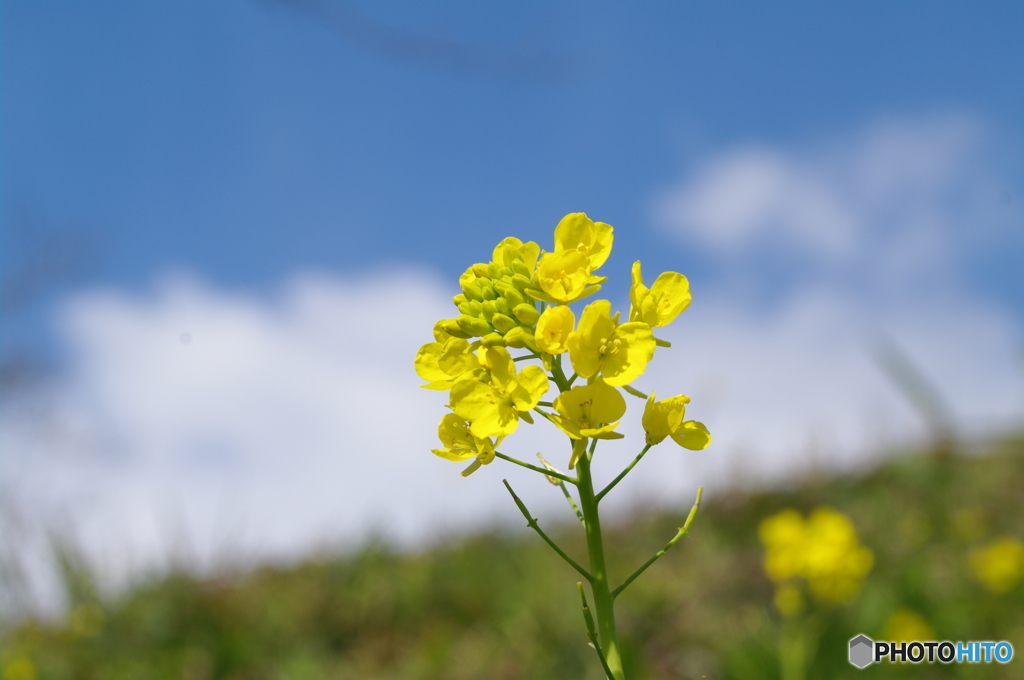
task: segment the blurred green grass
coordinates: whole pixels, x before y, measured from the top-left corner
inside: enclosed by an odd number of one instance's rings
[[[314,558],[289,567],[263,567],[229,577],[203,578],[184,572],[165,573],[110,597],[99,593],[85,564],[66,551],[61,559],[70,608],[63,620],[23,620],[4,627],[0,662],[9,680],[83,679],[330,678],[388,679],[601,678],[600,668],[587,642],[575,586],[578,576],[525,527],[450,539],[421,552],[403,554],[376,540],[349,554]],[[825,504],[851,517],[863,542],[875,552],[875,565],[853,603],[819,610],[822,635],[807,678],[854,678],[998,678],[1023,677],[1020,657],[1005,665],[879,664],[861,672],[846,663],[847,641],[860,632],[879,639],[892,613],[904,608],[919,614],[942,640],[1008,640],[1024,655],[1024,583],[997,595],[972,577],[970,552],[1004,535],[1024,539],[1024,437],[1009,437],[959,446],[946,441],[930,449],[893,455],[867,474],[807,477],[784,490],[720,493],[705,503],[690,535],[657,563],[616,602],[629,678],[779,678],[778,644],[782,623],[772,606],[773,586],[763,573],[757,527],[762,518],[789,506],[805,512]],[[673,512],[637,512],[607,529],[613,582],[621,579],[672,536],[689,507]],[[571,555],[586,555],[579,526],[567,523],[550,531]]]

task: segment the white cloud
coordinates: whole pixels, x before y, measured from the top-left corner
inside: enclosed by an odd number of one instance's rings
[[[805,261],[856,271],[889,281],[906,281],[951,262],[967,251],[990,245],[990,238],[1010,217],[997,201],[1000,186],[986,152],[984,127],[968,116],[940,116],[931,118],[882,120],[847,138],[796,148],[774,148],[759,144],[741,146],[694,164],[691,174],[656,200],[655,219],[669,232],[703,244],[723,258],[768,251],[803,254]]]

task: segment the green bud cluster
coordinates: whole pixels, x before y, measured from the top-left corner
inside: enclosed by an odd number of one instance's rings
[[[534,287],[531,269],[519,258],[515,258],[509,267],[493,261],[487,264],[477,263],[468,268],[460,278],[461,293],[453,297],[453,302],[461,313],[455,318],[442,321],[441,328],[450,335],[462,338],[480,338],[482,346],[505,346],[538,351],[535,341],[536,324],[540,315],[533,297],[527,294],[526,290]]]

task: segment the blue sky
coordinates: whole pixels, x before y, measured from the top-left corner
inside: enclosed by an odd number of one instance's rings
[[[26,271],[26,244],[63,243],[82,272],[45,280],[21,306],[5,309],[0,340],[5,358],[27,350],[52,367],[40,385],[0,402],[0,446],[6,455],[0,490],[38,529],[25,554],[45,550],[44,529],[72,524],[91,554],[118,574],[173,557],[176,536],[186,535],[201,564],[242,556],[291,556],[325,542],[359,539],[372,526],[408,543],[484,521],[517,521],[495,486],[506,473],[539,512],[562,510],[513,470],[484,468],[468,480],[429,452],[444,399],[416,389],[410,360],[436,318],[451,315],[457,275],[509,234],[549,245],[553,226],[567,212],[583,211],[616,227],[607,293],[617,306],[624,302],[630,263],[642,257],[648,278],[670,269],[690,277],[694,304],[665,334],[675,345],[638,384],[665,396],[683,391],[716,438],[706,455],[647,456],[621,501],[691,502],[692,488],[779,479],[806,465],[853,468],[926,433],[921,420],[871,357],[880,337],[895,340],[947,399],[957,428],[971,434],[1018,426],[1024,413],[1024,9],[1022,3],[428,3],[246,2],[0,2],[0,267],[6,283]],[[523,435],[521,457],[559,446],[542,435]],[[608,476],[633,455],[610,447]],[[636,437],[637,403],[622,428]]]
[[[563,213],[582,209],[619,228],[619,264],[654,252],[655,267],[678,267],[699,281],[717,274],[713,257],[692,247],[661,248],[649,207],[652,195],[670,185],[701,156],[729,145],[751,141],[801,144],[854,130],[870,117],[965,110],[982,117],[994,131],[1008,186],[992,186],[993,202],[1005,190],[1020,200],[1024,90],[1023,9],[1019,3],[718,3],[582,4],[514,3],[365,3],[353,5],[387,40],[366,45],[314,12],[271,1],[207,3],[4,3],[3,8],[3,234],[8,239],[13,203],[51,224],[79,224],[94,234],[99,262],[95,281],[135,288],[149,286],[156,270],[185,267],[224,285],[263,287],[300,268],[368,269],[383,263],[424,262],[450,276],[508,232],[548,230]],[[1012,263],[1024,253],[1019,227],[971,274],[973,283],[1024,313],[1024,286]],[[497,66],[463,71],[443,58],[404,57],[390,46],[408,35],[526,65],[523,72]],[[5,269],[17,251],[4,248]]]

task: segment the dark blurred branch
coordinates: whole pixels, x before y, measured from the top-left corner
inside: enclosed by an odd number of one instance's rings
[[[507,81],[557,83],[577,78],[582,71],[581,60],[570,54],[545,51],[535,52],[522,52],[496,49],[402,29],[378,22],[352,4],[340,1],[330,2],[323,0],[263,0],[263,2],[277,4],[318,21],[361,48],[384,57],[456,73]]]
[[[947,445],[955,440],[955,425],[952,412],[947,403],[937,388],[891,338],[882,335],[876,342],[874,350],[874,357],[883,371],[892,381],[925,420],[937,446]]]

